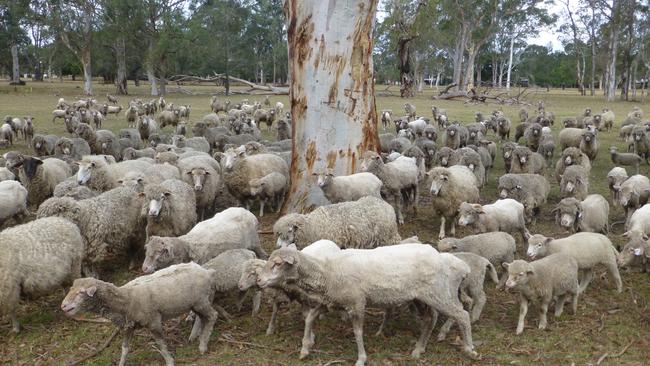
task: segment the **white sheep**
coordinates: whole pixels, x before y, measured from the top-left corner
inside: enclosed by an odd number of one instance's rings
[[[520,232],[524,243],[530,234],[526,228],[524,214],[524,205],[512,199],[500,199],[491,204],[486,205],[472,204],[465,202],[461,203],[459,210],[459,215],[458,224],[462,226],[468,226],[473,229],[475,233],[481,233],[498,231],[509,232]]]
[[[381,197],[382,182],[378,177],[371,173],[365,172],[344,176],[335,176],[330,169],[325,173],[319,174],[313,173],[317,177],[317,183],[319,187],[323,192],[326,198],[332,203],[337,203],[349,201],[355,201],[365,196]]]
[[[28,191],[28,203],[37,207],[48,198],[53,196],[54,189],[56,185],[63,181],[71,175],[71,170],[67,163],[62,160],[54,158],[50,158],[43,160],[27,156],[24,156],[22,160],[13,167],[19,167],[19,177],[21,182]]]
[[[177,237],[164,237],[152,236],[145,246],[146,256],[142,265],[143,272],[150,273],[173,264],[193,261],[201,265],[225,251],[231,249],[248,249],[254,251],[258,257],[263,258],[267,256],[261,247],[259,237],[257,233],[258,221],[254,215],[245,209],[234,207],[219,213],[207,220],[199,222],[187,234]]]
[[[27,201],[28,191],[18,182],[14,180],[0,181],[0,227],[9,220],[14,218],[18,221],[22,221],[30,213],[27,209]]]
[[[212,280],[214,271],[207,270],[194,263],[176,265],[153,274],[137,278],[120,287],[94,278],[83,278],[75,280],[67,295],[61,304],[61,308],[67,316],[73,316],[81,310],[93,311],[108,317],[125,332],[119,366],[124,366],[129,352],[129,344],[136,328],[147,328],[152,334],[167,366],[174,366],[174,359],[163,338],[163,328],[162,321],[181,315],[191,310],[197,313],[202,320],[200,327],[194,327],[189,338],[190,342],[199,337],[199,350],[202,355],[207,351],[208,342],[218,315],[211,305],[215,292],[214,284]]]
[[[8,314],[11,320],[13,331],[17,333],[20,329],[16,311],[21,296],[28,298],[33,298],[47,294],[72,283],[73,280],[81,276],[82,262],[85,256],[85,244],[77,226],[70,221],[60,218],[43,218],[5,230],[0,233],[0,304],[0,315]]]
[[[626,231],[622,236],[626,238],[639,237],[646,236],[650,234],[650,204],[645,204],[634,212],[630,217],[625,227]]]
[[[363,343],[363,322],[366,303],[382,307],[390,307],[417,301],[425,306],[426,310],[421,314],[422,332],[411,356],[417,360],[425,350],[429,336],[435,322],[435,312],[440,311],[456,321],[460,327],[463,338],[463,351],[474,359],[478,356],[473,347],[469,314],[463,309],[457,295],[462,279],[470,272],[467,264],[452,255],[439,253],[429,245],[417,244],[403,244],[364,250],[360,249],[345,250],[322,259],[316,259],[288,247],[274,251],[259,277],[258,284],[262,287],[276,287],[289,281],[310,295],[319,298],[321,303],[309,311],[306,319],[301,358],[307,357],[314,342],[311,329],[313,322],[324,308],[330,306],[342,307],[348,311],[351,317],[358,350],[357,366],[366,364],[367,357]],[[422,284],[414,287],[413,283]]]
[[[585,232],[580,232],[564,238],[556,239],[537,234],[530,237],[527,251],[527,255],[532,259],[544,257],[556,253],[562,253],[572,257],[577,261],[579,269],[582,273],[580,283],[580,293],[584,291],[593,278],[593,270],[596,265],[601,264],[605,266],[615,280],[617,291],[622,293],[622,283],[616,262],[616,258],[618,253],[609,239],[605,236],[601,234]]]
[[[273,205],[277,213],[284,199],[287,188],[287,178],[282,174],[277,172],[273,172],[261,178],[252,179],[249,183],[251,192],[251,197],[257,198],[260,203],[260,217],[263,217],[265,203],[270,201]]]
[[[589,178],[588,173],[582,166],[572,165],[566,168],[561,178],[560,187],[560,195],[562,198],[571,197],[581,200],[585,199],[588,193],[589,185]]]
[[[628,179],[628,175],[626,170],[621,167],[614,167],[608,172],[607,177],[608,184],[611,195],[611,201],[613,205],[619,204],[619,197],[622,183]]]
[[[521,334],[524,329],[524,322],[527,314],[529,302],[539,302],[541,309],[538,329],[546,329],[547,323],[547,318],[546,314],[550,303],[555,299],[555,316],[559,317],[562,313],[567,296],[571,296],[573,314],[577,312],[578,297],[580,293],[578,281],[578,264],[571,256],[559,253],[554,253],[545,258],[531,262],[526,262],[522,260],[516,260],[511,263],[502,264],[508,271],[508,278],[506,282],[506,287],[520,293],[520,311],[516,334]]]
[[[573,233],[578,231],[589,232],[599,232],[605,234],[609,234],[609,226],[608,222],[609,214],[609,205],[606,199],[602,195],[596,194],[592,194],[587,196],[584,200],[580,201],[573,197],[562,199],[552,212],[556,212],[556,222],[557,224]]]
[[[141,212],[142,215],[147,217],[146,236],[177,236],[184,235],[193,228],[197,221],[196,208],[196,200],[193,188],[186,183],[176,179],[168,179],[159,184],[151,185],[147,186],[144,191],[145,199]]]

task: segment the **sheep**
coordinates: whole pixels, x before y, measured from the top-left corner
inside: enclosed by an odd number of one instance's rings
[[[645,204],[632,213],[625,227],[626,231],[623,235],[623,237],[628,239],[641,238],[645,239],[650,233],[650,220],[648,219],[650,216],[650,205]]]
[[[453,319],[459,324],[463,338],[463,351],[473,359],[478,356],[473,347],[469,315],[462,307],[457,294],[463,277],[469,273],[469,267],[461,260],[451,255],[438,253],[431,246],[419,244],[404,244],[365,250],[343,251],[319,260],[289,248],[279,249],[274,252],[259,276],[258,283],[262,288],[281,286],[291,279],[292,284],[311,295],[323,299],[322,303],[310,309],[306,317],[301,359],[308,355],[314,340],[311,328],[316,317],[327,306],[341,307],[350,311],[356,340],[358,347],[358,357],[356,365],[364,365],[367,359],[363,343],[363,316],[366,303],[387,307],[417,301],[427,307],[422,316],[425,322],[422,326],[422,333],[411,356],[417,360],[424,351],[430,332],[435,322],[435,312],[439,311]],[[426,284],[413,291],[412,281],[422,282],[424,278]],[[386,275],[368,276],[369,271],[376,273],[386,273]],[[398,268],[391,264],[395,261],[404,264]],[[385,283],[392,283],[389,289]]]
[[[281,119],[277,122],[276,126],[277,132],[277,140],[279,141],[287,139],[290,139],[292,135],[290,122],[289,123],[283,119]]]
[[[588,194],[589,186],[589,179],[588,172],[584,170],[584,167],[573,165],[568,167],[567,167],[562,176],[560,184],[560,194],[561,198],[574,197],[579,200],[584,200]]]
[[[612,162],[616,165],[629,166],[635,166],[636,170],[636,174],[639,174],[639,166],[642,161],[641,157],[635,153],[621,153],[617,152],[617,147],[613,146],[610,149],[610,154]]]
[[[38,209],[37,214],[38,218],[53,216],[65,218],[75,223],[79,228],[87,244],[85,258],[90,273],[95,273],[101,266],[126,260],[129,254],[141,248],[144,241],[144,234],[146,223],[146,219],[140,215],[144,199],[133,189],[129,187],[118,187],[93,198],[77,201],[69,197],[56,197],[46,200]]]
[[[470,312],[470,322],[475,323],[479,319],[486,301],[486,295],[484,291],[483,286],[485,280],[486,272],[489,271],[490,279],[496,284],[500,283],[494,266],[486,259],[478,255],[471,253],[457,252],[452,255],[460,259],[468,265],[470,269],[470,273],[462,281],[459,290],[463,293],[468,296],[471,301],[468,311]],[[437,338],[438,341],[443,341],[454,322],[453,320],[448,318],[441,328]]]
[[[109,164],[103,156],[86,156],[78,163],[79,167],[77,174],[77,182],[81,185],[87,186],[91,189],[104,192],[114,188],[119,185],[118,181],[127,173],[131,171],[139,172],[149,174],[156,174],[156,168],[148,163],[136,160],[129,160],[113,164]]]
[[[180,120],[180,111],[178,110],[171,111],[169,110],[163,110],[158,117],[158,121],[160,128],[161,129],[162,129],[167,125],[171,125],[176,128],[176,126]]]
[[[533,152],[528,148],[524,146],[517,146],[512,153],[512,163],[509,172],[512,173],[518,173],[539,174],[544,175],[546,168],[546,161],[543,156],[535,152]]]
[[[530,126],[531,122],[525,122],[518,124],[515,129],[515,131],[514,142],[518,143],[521,138],[525,135],[525,132],[529,126]]]
[[[28,192],[28,201],[29,205],[38,207],[43,201],[52,196],[55,186],[70,176],[72,172],[69,166],[63,160],[52,158],[42,160],[33,157],[25,156],[15,167],[19,167],[19,179]]]
[[[27,143],[27,147],[32,147],[33,143],[32,143],[35,131],[35,128],[33,122],[34,118],[31,116],[26,116],[25,119],[24,135],[26,143]]]
[[[197,222],[196,207],[196,200],[193,188],[186,183],[176,179],[168,179],[159,184],[149,185],[145,188],[145,199],[142,207],[141,214],[147,217],[146,233],[147,237],[156,236],[180,236],[185,234],[194,227]]]
[[[28,191],[18,182],[14,180],[5,180],[0,182],[0,226],[1,226],[11,219],[15,219],[19,222],[29,215],[29,211],[27,209],[27,203]]]
[[[57,142],[59,139],[59,137],[55,135],[47,135],[35,134],[32,140],[32,145],[37,157],[54,155]]]
[[[524,107],[523,107],[519,109],[518,114],[520,122],[525,122],[528,118],[528,112],[526,108]]]
[[[54,123],[57,118],[61,118],[61,119],[65,118],[68,114],[68,110],[66,109],[54,109],[51,113],[53,117],[52,118],[52,123]]]
[[[5,167],[0,167],[0,182],[2,181],[6,181],[17,180],[14,178],[16,178],[15,174],[9,169]]]
[[[218,100],[216,96],[212,96],[210,104],[210,109],[216,114],[221,111],[226,112],[230,103],[229,101],[228,101],[224,103]]]
[[[560,131],[558,136],[560,148],[562,151],[568,147],[574,147],[579,148],[583,133],[585,130],[577,128],[565,128]]]
[[[284,111],[284,105],[283,103],[278,101],[278,103],[277,101],[274,108],[275,110],[277,115],[282,115]],[[289,112],[286,113],[289,114]]]
[[[489,232],[466,236],[462,238],[445,238],[438,241],[437,247],[440,252],[470,252],[485,258],[497,269],[500,269],[503,263],[513,262],[516,251],[516,244],[515,240],[510,234],[503,232]]]
[[[9,145],[13,146],[13,141],[14,133],[12,128],[10,124],[8,123],[4,123],[0,128],[0,139],[7,141]]]
[[[217,162],[209,156],[191,156],[179,160],[177,164],[182,180],[194,188],[196,197],[196,206],[198,218],[202,220],[213,212],[213,206],[217,193],[217,187],[219,186],[221,178],[221,170]]]
[[[516,143],[508,141],[509,142],[504,142],[501,147],[502,157],[504,161],[505,172],[508,173],[510,172],[512,166],[513,154],[514,150],[519,146]]]
[[[423,138],[415,141],[415,146],[418,147],[424,154],[424,161],[426,169],[431,169],[434,165],[436,158],[436,150],[437,148],[435,142]]]
[[[626,244],[617,257],[617,263],[619,267],[624,268],[634,264],[639,264],[643,266],[643,272],[650,272],[650,247],[647,235],[643,235],[641,236],[634,236],[630,237],[630,241]]]
[[[65,155],[70,157],[75,160],[81,160],[83,156],[90,155],[91,151],[90,147],[87,142],[83,139],[79,138],[71,138],[61,137],[57,142],[55,148],[54,155]]]
[[[443,145],[452,149],[457,149],[466,145],[468,132],[464,126],[456,125],[450,125],[446,130],[446,132],[443,137]]]
[[[53,197],[69,197],[75,200],[81,200],[91,198],[98,196],[101,193],[93,190],[92,190],[87,187],[78,185],[75,179],[70,179],[70,178],[58,184],[55,188],[53,193]]]
[[[96,110],[91,110],[90,113],[90,117],[94,124],[96,129],[101,129],[103,121],[105,117],[102,113]]]
[[[536,174],[505,174],[500,177],[498,186],[499,196],[501,199],[510,198],[517,200],[524,205],[527,222],[530,222],[539,214],[541,206],[546,203],[548,195],[550,191],[550,185],[548,181],[544,176]]]
[[[541,155],[545,158],[548,167],[552,161],[555,148],[555,141],[550,129],[547,127],[542,128],[542,135],[539,141],[539,145],[537,151]]]
[[[128,128],[126,129],[120,129],[118,135],[120,139],[124,138],[129,140],[130,141],[133,148],[138,149],[142,148],[142,138],[138,129],[132,128]]]
[[[580,201],[572,197],[562,199],[552,212],[555,212],[555,220],[558,225],[568,230],[572,233],[578,232],[599,232],[607,235],[609,232],[608,218],[609,214],[609,205],[606,199],[602,195],[596,194],[592,194],[587,196],[584,200]]]
[[[487,178],[486,169],[482,162],[482,159],[478,152],[475,151],[469,147],[465,147],[460,149],[455,152],[458,156],[458,160],[457,165],[462,165],[466,166],[473,172],[476,177],[479,184],[479,188],[483,187],[487,182]]]
[[[176,265],[152,275],[139,277],[120,287],[94,278],[83,278],[75,280],[60,307],[67,316],[74,316],[78,311],[83,310],[104,314],[125,332],[119,366],[125,366],[130,343],[136,328],[145,327],[152,333],[157,345],[157,349],[163,357],[167,366],[174,366],[174,358],[168,349],[163,337],[163,320],[178,316],[192,310],[201,318],[201,327],[193,327],[189,341],[199,338],[199,349],[201,354],[207,352],[208,341],[219,314],[211,306],[215,292],[215,286],[212,280],[215,271],[205,269],[194,263]]]
[[[628,179],[628,175],[625,169],[620,167],[614,167],[609,171],[607,176],[608,184],[609,189],[611,194],[611,201],[613,205],[617,205],[619,202],[619,195],[622,183]]]
[[[510,136],[511,123],[510,120],[504,117],[499,117],[501,118],[497,118],[497,134],[501,140],[502,141],[509,140]]]
[[[154,148],[146,148],[138,150],[129,146],[122,151],[122,156],[123,160],[134,160],[145,157],[154,159],[156,154]]]
[[[580,149],[590,160],[592,162],[596,159],[598,152],[599,147],[599,143],[597,137],[595,133],[590,131],[585,131],[582,135],[582,139],[579,146]]]
[[[382,125],[385,131],[388,127],[388,126],[392,125],[392,111],[390,110],[382,110],[381,113],[381,119]]]
[[[478,182],[472,172],[466,166],[452,166],[448,168],[440,167],[433,168],[426,174],[430,180],[430,189],[433,212],[441,221],[439,235],[439,239],[443,239],[446,235],[445,230],[446,219],[450,221],[450,234],[455,237],[455,221],[460,204],[467,200],[474,201],[478,201],[479,197]]]
[[[146,116],[138,117],[137,127],[136,127],[141,137],[142,141],[150,140],[150,137],[158,132],[158,128],[157,124],[155,120],[151,118]]]
[[[287,189],[287,178],[282,174],[277,172],[273,172],[261,178],[252,179],[249,183],[251,192],[251,197],[257,198],[260,202],[260,217],[263,217],[265,202],[270,201],[275,208],[276,212],[279,210]]]
[[[650,190],[650,181],[646,176],[638,174],[630,177],[621,184],[619,195],[619,204],[626,210],[626,218],[629,219],[634,212],[639,206],[638,197],[644,192]]]
[[[589,174],[591,167],[590,161],[586,155],[579,150],[579,148],[571,147],[564,150],[561,156],[556,163],[555,169],[554,173],[558,183],[560,183],[565,170],[568,166],[577,165],[582,167]]]
[[[609,133],[612,129],[614,124],[615,119],[615,115],[614,112],[606,108],[604,108],[601,115],[601,120],[605,128]]]
[[[542,125],[538,123],[531,123],[526,129],[524,133],[524,137],[526,141],[526,145],[529,149],[533,151],[537,151],[539,146],[540,141],[542,134]]]
[[[175,264],[192,261],[202,265],[226,250],[233,249],[248,249],[255,252],[259,258],[267,258],[266,254],[260,245],[259,237],[257,233],[258,221],[253,214],[242,208],[232,207],[221,212],[209,219],[198,223],[187,233],[178,237],[166,237],[152,236],[145,245],[146,255],[142,267],[143,273],[151,273],[162,268]]]
[[[355,201],[322,206],[308,214],[288,214],[277,220],[273,227],[274,234],[277,238],[276,243],[279,248],[294,244],[300,249],[318,240],[323,239],[331,240],[342,248],[371,248],[382,245],[388,245],[398,243],[401,239],[397,229],[395,211],[390,205],[377,197],[367,196]]]
[[[402,211],[403,202],[412,207],[417,215],[417,204],[419,200],[418,173],[418,169],[414,158],[401,157],[392,162],[384,164],[381,158],[377,153],[370,151],[366,151],[363,156],[361,167],[361,171],[371,173],[381,180],[382,184],[381,193],[388,198],[392,198],[397,216],[397,221],[401,226],[404,222]]]
[[[362,197],[367,196],[381,197],[380,193],[382,185],[381,180],[371,173],[358,173],[346,176],[341,176],[335,177],[330,169],[325,174],[313,174],[318,176],[317,184],[331,203],[337,203],[349,201],[355,201]]]
[[[596,265],[601,264],[605,266],[614,279],[618,293],[622,293],[622,283],[618,269],[616,259],[618,253],[609,239],[602,234],[586,232],[582,232],[560,239],[556,239],[538,234],[532,236],[529,240],[529,245],[527,251],[527,255],[532,259],[543,257],[556,253],[562,253],[574,258],[577,262],[579,270],[584,272],[580,281],[580,293],[584,291],[593,277],[593,269]]]
[[[465,202],[461,202],[458,213],[458,224],[461,226],[468,226],[476,233],[483,233],[492,231],[517,232],[521,234],[523,243],[528,239],[529,233],[525,225],[524,206],[515,200],[507,198],[498,200],[491,204],[486,205],[472,204]]]
[[[21,297],[31,299],[51,293],[58,289],[71,284],[73,280],[81,276],[82,261],[84,257],[84,241],[76,225],[67,220],[59,218],[43,218],[2,231],[0,235],[0,279],[0,315],[7,314],[12,322],[12,332],[19,333],[21,328],[16,313]]]
[[[275,121],[276,115],[276,111],[273,109],[267,110],[269,111],[262,109],[256,109],[253,115],[253,119],[258,126],[260,126],[260,122],[265,122],[267,126],[267,131],[270,131],[273,123]]]
[[[557,253],[533,262],[518,260],[502,265],[508,270],[508,278],[506,282],[506,287],[519,293],[520,309],[516,334],[521,334],[524,329],[524,322],[527,314],[529,301],[539,302],[541,310],[538,329],[546,329],[547,323],[547,310],[551,301],[555,300],[555,316],[559,317],[562,313],[567,296],[571,296],[573,314],[577,312],[578,299],[580,292],[578,282],[578,264],[572,257],[561,253]]]
[[[415,119],[416,117],[416,106],[410,103],[405,103],[404,105],[404,109],[406,114],[409,119]]]
[[[96,139],[96,143],[99,147],[100,153],[106,155],[110,155],[114,157],[116,161],[121,161],[121,151],[122,149],[118,141],[117,136],[113,132],[106,130],[99,130],[95,132]],[[93,146],[89,140],[89,144],[94,154]]]

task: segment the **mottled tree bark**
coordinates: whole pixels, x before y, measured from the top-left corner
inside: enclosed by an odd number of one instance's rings
[[[127,84],[127,77],[126,54],[126,49],[125,40],[123,36],[118,38],[115,42],[114,48],[116,55],[117,71],[116,78],[115,82],[117,90],[117,94],[124,95],[128,95]]]
[[[20,71],[19,62],[18,47],[16,44],[12,44],[10,48],[11,49],[12,65],[12,77],[11,84],[20,84]]]
[[[284,9],[287,22],[293,143],[289,190],[281,212],[304,212],[327,202],[312,178],[312,174],[331,167],[338,176],[356,173],[359,159],[366,150],[378,151],[379,147],[374,89],[372,56],[373,44],[372,32],[378,0],[331,1],[313,0],[286,0]]]

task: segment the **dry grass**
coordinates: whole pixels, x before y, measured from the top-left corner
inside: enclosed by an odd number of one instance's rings
[[[488,301],[481,319],[473,328],[475,343],[483,361],[472,362],[462,356],[455,344],[456,333],[452,331],[448,341],[439,344],[432,340],[420,364],[460,365],[469,364],[517,364],[524,365],[595,364],[606,354],[601,365],[644,365],[650,362],[646,353],[650,340],[650,315],[647,304],[650,299],[650,282],[647,275],[636,271],[623,272],[624,292],[617,295],[610,279],[602,272],[580,300],[577,316],[566,314],[558,319],[551,319],[547,331],[536,330],[537,316],[535,306],[528,314],[526,331],[520,337],[514,335],[518,310],[515,295],[496,291],[488,284]],[[318,322],[316,349],[306,362],[297,361],[302,331],[300,311],[295,307],[281,311],[278,334],[271,336],[263,335],[271,311],[266,307],[257,318],[252,318],[246,309],[231,323],[219,322],[213,335],[208,354],[199,357],[196,344],[188,345],[189,325],[169,320],[166,335],[175,351],[178,364],[213,365],[289,365],[300,364],[319,365],[339,363],[350,364],[357,357],[350,324],[344,323],[333,314]],[[24,304],[20,310],[20,318],[26,329],[19,335],[9,335],[9,326],[5,320],[0,327],[0,363],[16,365],[65,364],[82,357],[101,345],[113,330],[112,325],[75,322],[66,318],[58,308],[63,294],[59,292],[47,298]],[[23,115],[35,115],[37,132],[64,135],[63,123],[52,124],[50,113],[60,94],[69,101],[81,95],[80,83],[31,84],[17,90],[4,86],[0,87],[0,114]],[[419,329],[406,311],[391,321],[386,338],[372,336],[381,319],[376,311],[370,310],[366,319],[366,346],[371,364],[392,365],[414,363],[408,358]],[[587,106],[599,110],[607,104],[599,97],[577,97],[574,91],[557,91],[537,93],[533,98],[546,100],[547,109],[556,113],[556,120],[577,115]],[[612,166],[605,149],[612,145],[623,146],[614,133],[600,135],[602,150],[590,174],[591,192],[607,196],[606,173]],[[424,193],[420,217],[409,216],[401,232],[406,237],[415,232],[424,240],[433,240],[439,225],[427,208],[427,197]],[[438,106],[447,109],[451,120],[472,121],[475,111],[489,112],[495,108],[500,108],[515,121],[518,107],[490,105],[473,106],[457,102],[437,102]],[[130,364],[159,364],[163,361],[152,346],[152,341],[146,332],[141,332],[133,341]],[[173,94],[166,99],[177,104],[192,104],[192,122],[208,112],[208,97]],[[558,236],[566,235],[553,224],[549,205],[530,232]],[[108,349],[85,364],[104,365],[115,363],[120,355],[119,337]],[[500,157],[492,172],[489,185],[481,192],[482,200],[487,202],[496,199],[495,182],[504,169]],[[650,104],[617,102],[606,105],[616,112],[618,124],[633,105],[640,105],[650,114]],[[401,114],[403,101],[399,97],[377,97],[377,109],[391,109]],[[410,101],[416,105],[420,114],[430,116],[431,92]],[[110,279],[117,283],[123,283],[139,274],[122,268],[115,271]],[[114,130],[127,127],[122,114],[119,118],[109,117],[105,127]],[[262,220],[262,231],[269,231],[276,217],[270,214]],[[264,234],[262,238],[267,252],[273,249],[273,236]],[[96,85],[96,94],[103,97],[113,86]],[[615,243],[622,243],[619,225],[610,236]],[[611,210],[611,222],[620,219],[623,213],[618,208]],[[131,91],[144,98],[146,88],[130,86]],[[554,184],[549,201],[558,202],[558,186]],[[288,97],[271,97],[272,102],[281,101],[288,106]],[[228,309],[234,312],[233,301],[226,301]],[[26,151],[22,141],[15,149]],[[644,165],[641,173],[648,174],[650,170]],[[127,101],[123,96],[120,103],[125,105]],[[561,129],[557,123],[553,131]]]

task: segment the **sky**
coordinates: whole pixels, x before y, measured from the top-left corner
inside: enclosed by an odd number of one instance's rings
[[[538,45],[545,46],[551,45],[553,50],[563,50],[563,47],[559,39],[557,32],[557,24],[550,27],[547,27],[538,34],[538,36],[527,39],[529,44],[534,44]],[[564,5],[558,2],[554,2],[554,3],[546,6],[550,14],[555,14],[560,20],[562,17],[562,12],[564,8]]]

